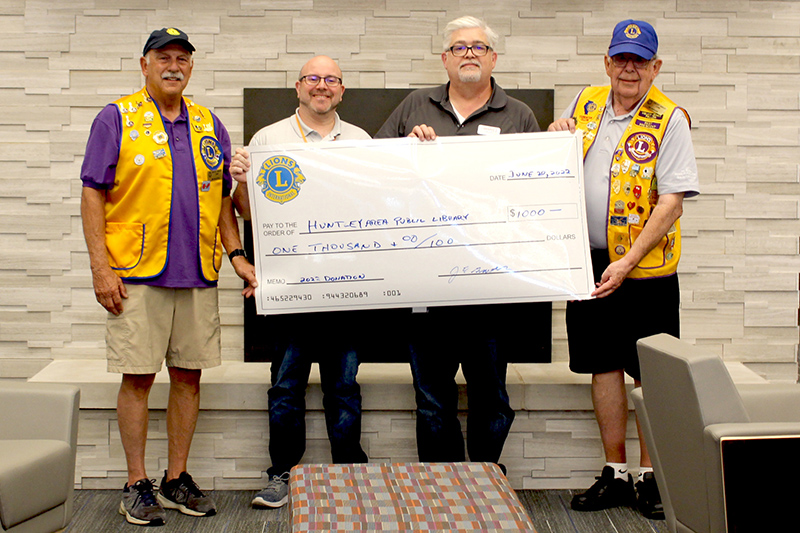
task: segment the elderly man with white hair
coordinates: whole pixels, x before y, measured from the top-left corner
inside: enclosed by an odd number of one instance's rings
[[[641,380],[636,340],[662,332],[678,337],[680,332],[680,295],[677,268],[681,253],[680,219],[684,199],[699,194],[699,181],[690,132],[689,115],[654,85],[663,61],[657,57],[658,36],[650,23],[629,19],[616,24],[604,62],[609,85],[584,88],[549,131],[583,131],[584,167],[588,229],[596,288],[593,299],[567,303],[566,321],[572,372],[592,375],[592,398],[606,461],[598,480],[586,491],[575,496],[570,504],[574,510],[593,511],[635,503],[642,514],[651,519],[665,518],[648,451],[640,432],[640,464],[636,482],[629,472],[626,450],[628,403],[623,374],[631,375],[637,387]]]

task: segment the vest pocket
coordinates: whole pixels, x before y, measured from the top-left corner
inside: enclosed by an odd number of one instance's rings
[[[659,242],[639,263],[638,268],[645,269],[649,269],[658,268],[664,266],[666,263],[665,251],[668,241],[667,237],[665,235]],[[631,244],[633,244],[639,236],[643,229],[643,227],[635,226],[630,226]]]
[[[106,246],[109,258],[110,266],[115,269],[124,270],[131,269],[138,265],[141,260],[144,246],[144,225],[140,223],[130,223],[106,222]]]

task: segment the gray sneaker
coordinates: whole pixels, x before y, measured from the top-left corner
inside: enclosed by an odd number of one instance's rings
[[[284,472],[281,476],[274,475],[265,488],[257,494],[252,501],[252,505],[258,507],[280,508],[288,502],[288,494],[289,490],[288,486],[289,476],[289,472]]]
[[[156,480],[150,480],[145,478],[138,481],[133,485],[129,487],[126,482],[123,492],[122,500],[119,507],[119,513],[125,516],[127,522],[138,525],[149,526],[159,526],[165,524],[165,511],[158,502],[154,493],[153,482]]]
[[[157,496],[158,501],[165,509],[175,509],[186,515],[199,517],[204,516],[212,516],[217,513],[213,499],[202,492],[187,472],[182,472],[178,478],[167,482],[166,478],[167,472],[165,471]]]

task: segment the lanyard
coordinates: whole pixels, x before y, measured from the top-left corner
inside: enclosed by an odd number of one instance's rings
[[[300,131],[302,139],[303,139],[304,143],[308,143],[308,141],[304,133],[303,128],[299,119],[299,117],[297,113],[295,113],[295,116],[299,131]],[[338,136],[339,135],[335,136],[330,140],[336,141],[338,137]]]
[[[295,116],[299,130],[303,139],[304,143],[308,142],[303,130],[303,128],[299,120],[299,116],[296,112]]]

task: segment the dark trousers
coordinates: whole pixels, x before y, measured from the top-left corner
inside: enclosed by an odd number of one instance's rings
[[[506,389],[507,356],[499,347],[496,328],[486,321],[499,310],[508,311],[508,306],[482,306],[444,307],[431,308],[428,313],[412,314],[409,321],[410,343],[410,357],[416,400],[417,445],[420,462],[456,462],[465,460],[464,442],[458,417],[458,388],[455,382],[455,376],[460,364],[467,383],[468,410],[467,419],[467,453],[471,461],[498,462],[514,417]]]
[[[268,476],[280,475],[299,463],[304,454],[306,445],[305,408],[305,396],[312,360],[317,359],[319,363],[326,423],[333,463],[365,463],[368,459],[360,444],[361,432],[361,399],[360,388],[356,380],[359,362],[355,347],[341,339],[344,330],[339,328],[341,313],[307,314],[305,319],[296,321],[293,327],[309,332],[302,336],[294,336],[285,347],[282,358],[272,362],[271,371],[272,386],[268,392],[270,437],[269,448],[272,465],[267,472]]]

